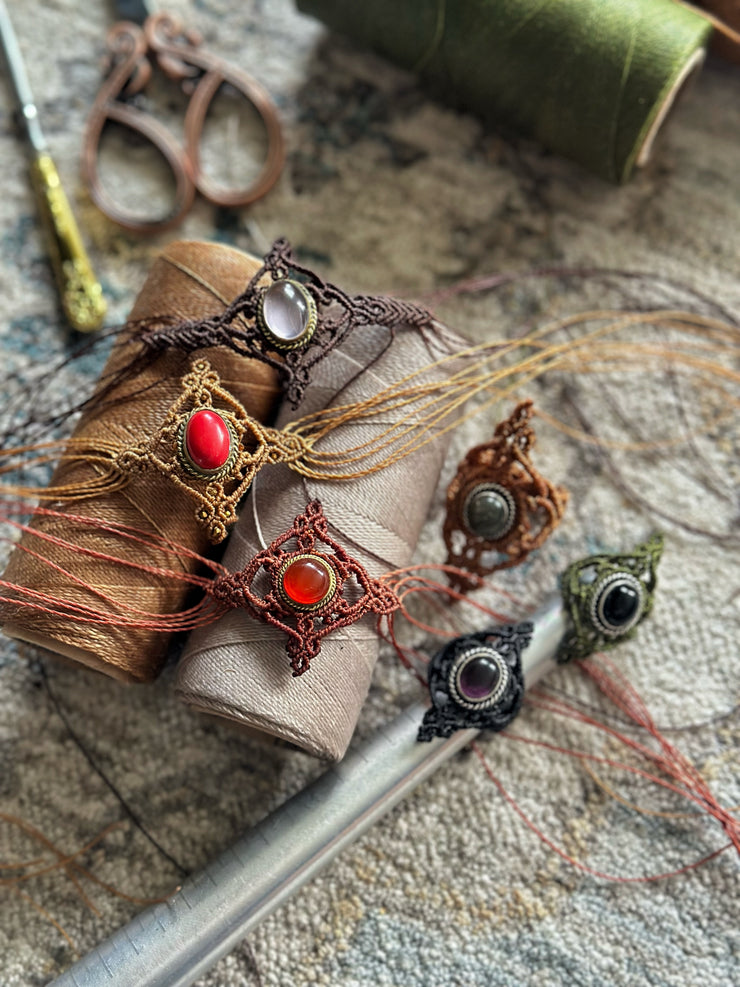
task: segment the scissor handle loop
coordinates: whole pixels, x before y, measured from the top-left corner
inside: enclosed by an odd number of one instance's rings
[[[285,159],[285,149],[281,126],[274,107],[265,90],[248,74],[227,66],[223,65],[204,74],[191,97],[184,121],[185,148],[192,167],[195,185],[202,195],[215,204],[230,208],[244,206],[258,200],[272,188],[281,173]],[[228,189],[220,186],[208,178],[201,166],[200,159],[200,141],[209,107],[220,87],[225,82],[241,92],[256,109],[264,124],[267,140],[267,155],[259,172],[250,184],[241,189]]]
[[[159,233],[176,226],[191,207],[195,193],[195,184],[190,164],[170,132],[153,118],[135,107],[116,102],[120,94],[136,92],[145,84],[152,71],[147,59],[148,43],[144,32],[135,24],[121,21],[108,34],[108,47],[111,70],[96,98],[87,121],[83,141],[82,174],[94,203],[113,221],[131,232],[150,234]],[[110,120],[140,134],[162,155],[173,175],[175,183],[175,195],[172,207],[166,216],[156,219],[145,219],[135,212],[121,207],[108,193],[100,178],[98,164],[100,144],[105,123]]]
[[[184,35],[185,44],[177,40],[182,36],[179,22],[171,15],[164,12],[148,18],[144,28],[150,52],[156,53],[159,63],[168,74],[186,78],[191,67],[203,72],[191,95],[184,121],[185,154],[189,161],[194,183],[203,196],[215,204],[224,207],[237,207],[246,205],[260,198],[275,184],[284,164],[285,149],[281,126],[274,104],[265,89],[249,74],[200,49],[192,34]],[[224,188],[209,179],[202,169],[200,161],[200,142],[207,114],[212,101],[223,83],[227,83],[244,96],[256,110],[264,125],[267,139],[267,156],[257,176],[249,185],[239,189]]]

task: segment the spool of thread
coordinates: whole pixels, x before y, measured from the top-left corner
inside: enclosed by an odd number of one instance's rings
[[[701,63],[711,27],[698,13],[669,0],[565,0],[544,4],[539,0],[430,0],[366,0],[362,3],[347,3],[342,0],[297,0],[298,9],[322,19],[328,26],[410,70],[418,72],[434,93],[496,125],[507,126],[574,160],[599,175],[614,182],[626,181],[635,166],[646,164],[657,132],[687,79]]]
[[[176,689],[180,697],[194,708],[229,718],[251,729],[282,738],[319,757],[338,761],[345,753],[368,690],[379,647],[374,618],[367,617],[324,638],[320,653],[303,676],[293,679],[285,648],[285,635],[237,610],[191,635],[178,668]],[[223,562],[231,571],[243,568],[252,557],[286,529],[313,498],[321,500],[333,537],[375,577],[409,563],[432,498],[447,447],[446,436],[437,436],[427,445],[387,468],[351,481],[318,481],[301,477],[282,465],[265,468],[252,486],[250,500],[234,530]],[[325,406],[364,400],[405,375],[462,346],[462,340],[441,327],[438,341],[431,347],[414,331],[399,330],[391,346],[364,370],[388,343],[388,331],[377,327],[355,334],[317,367],[298,414],[304,414]],[[321,444],[323,449],[346,449],[368,440],[393,422],[346,424]],[[278,424],[283,425],[296,413],[283,411]],[[430,371],[426,380],[450,371],[449,365],[443,370]]]
[[[5,575],[6,580],[79,604],[100,606],[99,589],[110,595],[121,609],[138,608],[165,613],[181,608],[187,592],[183,586],[133,569],[127,570],[25,534],[19,544],[52,559],[76,578],[65,577],[18,547],[13,551]],[[170,245],[156,261],[130,315],[130,321],[162,315],[190,318],[204,317],[227,306],[259,268],[262,262],[225,246],[196,242],[177,242]],[[166,654],[168,636],[156,632],[70,622],[4,603],[0,614],[6,634],[42,647],[124,681],[146,682],[157,676]],[[97,410],[93,408],[79,422],[73,437],[86,439],[94,449],[97,437],[116,440],[128,447],[155,433],[179,392],[181,379],[189,365],[189,357],[173,349],[158,357],[141,372],[117,385]],[[132,526],[184,545],[201,554],[211,547],[204,530],[196,520],[193,500],[156,471],[135,475],[125,487],[107,495],[51,506],[60,511]],[[280,398],[276,374],[262,362],[246,359],[221,346],[202,351],[228,388],[256,420],[269,421]],[[111,533],[68,525],[62,520],[41,517],[34,520],[31,527],[64,537],[80,546],[120,556],[135,549]],[[50,484],[82,484],[95,475],[95,465],[78,460],[60,462]],[[103,372],[103,380],[132,359],[131,346],[117,345]],[[134,561],[145,564],[147,552],[140,548]],[[179,564],[191,571],[192,561],[183,558]]]

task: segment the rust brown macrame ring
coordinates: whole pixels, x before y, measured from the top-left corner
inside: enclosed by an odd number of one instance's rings
[[[535,469],[529,454],[537,439],[531,424],[533,412],[532,401],[520,402],[509,417],[498,425],[490,441],[472,448],[465,456],[447,490],[443,535],[447,549],[447,564],[465,570],[479,577],[520,564],[547,539],[562,518],[569,495],[563,487],[553,485]],[[478,584],[475,578],[468,580],[456,572],[449,575],[450,583],[463,592]]]
[[[287,637],[286,648],[294,678],[309,670],[311,661],[320,653],[322,639],[334,631],[349,626],[368,614],[388,615],[400,607],[399,599],[391,587],[374,578],[329,535],[327,522],[320,502],[314,499],[294,521],[292,527],[280,535],[264,550],[256,555],[243,570],[215,578],[210,588],[211,595],[233,607],[241,607],[254,617],[283,631]],[[317,560],[334,577],[335,583],[313,605],[302,605],[285,592],[284,579],[287,568],[300,559]],[[262,595],[253,588],[259,577],[266,574],[268,586]],[[291,549],[284,548],[289,543],[294,543]]]

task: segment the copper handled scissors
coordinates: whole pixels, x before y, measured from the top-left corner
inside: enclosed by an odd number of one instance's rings
[[[196,191],[212,203],[225,207],[244,206],[260,198],[273,186],[283,168],[285,152],[281,126],[272,100],[259,83],[246,73],[204,50],[197,32],[183,28],[174,16],[165,12],[150,15],[143,0],[118,0],[117,9],[126,18],[112,26],[107,38],[108,75],[92,107],[83,139],[82,173],[95,205],[112,220],[126,229],[138,233],[159,233],[179,224],[192,205]],[[261,118],[267,136],[267,154],[260,171],[251,183],[241,188],[228,188],[216,184],[204,174],[200,161],[200,140],[210,104],[224,82],[239,91],[252,105]],[[104,128],[109,120],[138,133],[161,153],[174,177],[175,191],[172,207],[165,216],[146,219],[114,201],[99,176],[99,151]],[[184,144],[180,144],[171,131],[150,114],[126,101],[143,90],[152,75],[154,62],[170,78],[179,82],[189,98],[184,120]]]

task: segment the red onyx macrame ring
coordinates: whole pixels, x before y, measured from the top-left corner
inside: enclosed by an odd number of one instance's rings
[[[309,670],[311,660],[319,654],[323,638],[335,630],[348,626],[370,613],[380,616],[390,614],[400,606],[399,600],[392,588],[369,576],[363,566],[349,555],[328,533],[328,526],[320,502],[316,500],[308,505],[304,513],[296,517],[291,528],[279,536],[241,571],[217,577],[211,587],[212,596],[234,607],[241,607],[254,617],[279,629],[287,635],[287,651],[294,677]],[[266,576],[266,591],[260,596],[252,587]]]
[[[187,419],[181,422],[178,435],[178,444],[181,465],[186,472],[199,479],[203,478],[218,479],[227,476],[232,472],[238,455],[239,439],[233,426],[216,410],[209,408],[200,408],[192,411]]]
[[[259,470],[267,463],[290,462],[302,455],[303,447],[299,439],[262,425],[250,417],[240,403],[222,385],[219,376],[206,360],[195,360],[182,380],[180,393],[173,403],[157,431],[139,444],[122,450],[115,458],[115,467],[124,475],[156,469],[196,503],[195,517],[213,543],[222,541],[237,517],[237,506]]]

